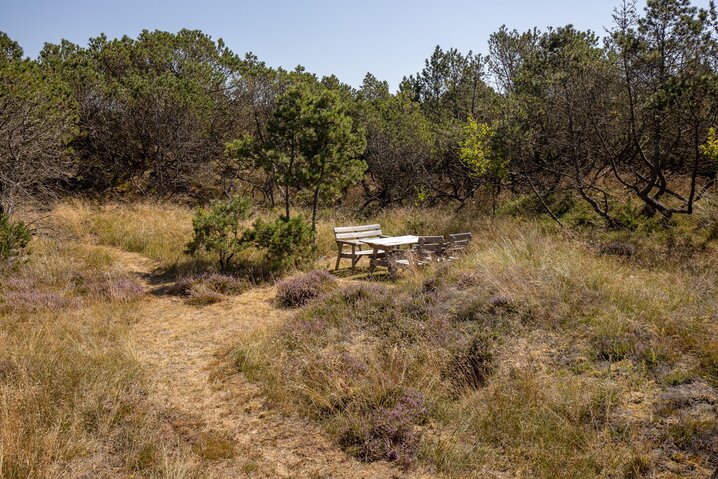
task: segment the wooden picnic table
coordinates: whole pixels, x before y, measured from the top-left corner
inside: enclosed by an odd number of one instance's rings
[[[415,244],[419,243],[419,237],[412,235],[405,235],[401,236],[376,238],[364,240],[359,240],[363,243],[373,248],[373,252],[370,258],[369,274],[371,275],[377,266],[383,266],[387,268],[392,279],[396,276],[396,265],[393,259],[392,253],[404,247],[409,247]],[[383,249],[384,255],[379,254]]]

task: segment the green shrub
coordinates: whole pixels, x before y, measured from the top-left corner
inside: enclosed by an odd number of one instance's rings
[[[0,270],[13,264],[27,253],[29,244],[31,238],[31,234],[27,226],[22,221],[12,221],[8,215],[4,214],[0,214]]]
[[[289,220],[283,217],[271,222],[267,222],[261,219],[256,221],[252,229],[246,231],[242,241],[251,244],[257,248],[266,250],[266,259],[276,269],[282,269],[300,268],[309,264],[313,260],[316,251],[313,232],[310,224],[303,217],[295,217]]]
[[[248,218],[252,208],[250,200],[242,197],[237,197],[229,200],[213,202],[208,209],[199,208],[193,219],[194,238],[187,246],[187,253],[196,254],[201,250],[218,255],[220,268],[223,272],[228,269],[234,257],[244,246],[242,239],[243,226],[242,221]]]
[[[545,203],[557,217],[561,217],[572,211],[577,205],[574,197],[568,192],[555,192],[545,196],[542,201],[537,196],[532,194],[520,196],[502,206],[502,213],[514,216],[528,215],[533,216],[543,215],[547,213],[546,209],[543,203]]]

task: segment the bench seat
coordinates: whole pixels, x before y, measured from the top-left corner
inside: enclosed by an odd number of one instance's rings
[[[335,270],[339,268],[341,259],[351,259],[352,264],[350,268],[354,269],[358,261],[363,257],[374,255],[374,250],[362,242],[368,240],[386,237],[382,233],[380,224],[372,224],[370,225],[348,226],[335,227],[334,230],[335,239],[338,247],[338,253],[335,268]],[[384,251],[378,249],[377,256],[384,256]]]

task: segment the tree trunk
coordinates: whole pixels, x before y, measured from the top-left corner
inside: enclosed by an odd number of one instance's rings
[[[285,183],[285,216],[287,221],[291,220],[290,219],[290,203],[289,188],[289,184],[288,179]]]
[[[492,186],[491,188],[492,206],[492,218],[496,216],[497,201],[497,197],[498,193],[496,188]]]
[[[274,209],[276,205],[274,187],[274,180],[270,177],[266,183],[265,184],[265,190],[267,195],[270,202],[270,206],[273,210]]]
[[[312,214],[312,231],[316,231],[316,219],[318,207],[319,189],[319,185],[317,185],[315,189],[313,197]]]

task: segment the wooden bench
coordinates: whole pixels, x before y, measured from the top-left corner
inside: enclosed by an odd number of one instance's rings
[[[443,236],[422,236],[415,250],[419,260],[420,261],[430,262],[436,260],[440,260],[443,256],[446,244]]]
[[[407,267],[419,267],[428,265],[435,261],[457,260],[460,254],[464,253],[472,239],[472,232],[453,234],[449,235],[449,241],[446,243],[443,236],[425,236],[419,237],[419,242],[412,250],[407,252],[403,257],[394,260],[397,265]]]
[[[441,261],[446,245],[445,241],[443,236],[422,236],[418,238],[418,242],[410,251],[406,251],[402,256],[404,256],[393,261],[399,266],[410,267],[420,267],[428,265],[435,261]]]
[[[370,257],[375,251],[367,246],[361,241],[387,237],[382,233],[380,224],[373,224],[371,225],[334,227],[334,233],[338,248],[338,253],[335,270],[339,268],[339,265],[342,258],[351,259],[352,263],[351,268],[354,269],[358,261],[363,257]],[[377,253],[382,256],[385,252],[381,250]]]
[[[446,257],[451,260],[457,259],[457,254],[463,253],[468,246],[472,239],[472,233],[469,232],[465,233],[461,233],[453,234],[449,235],[449,242],[446,248]]]

